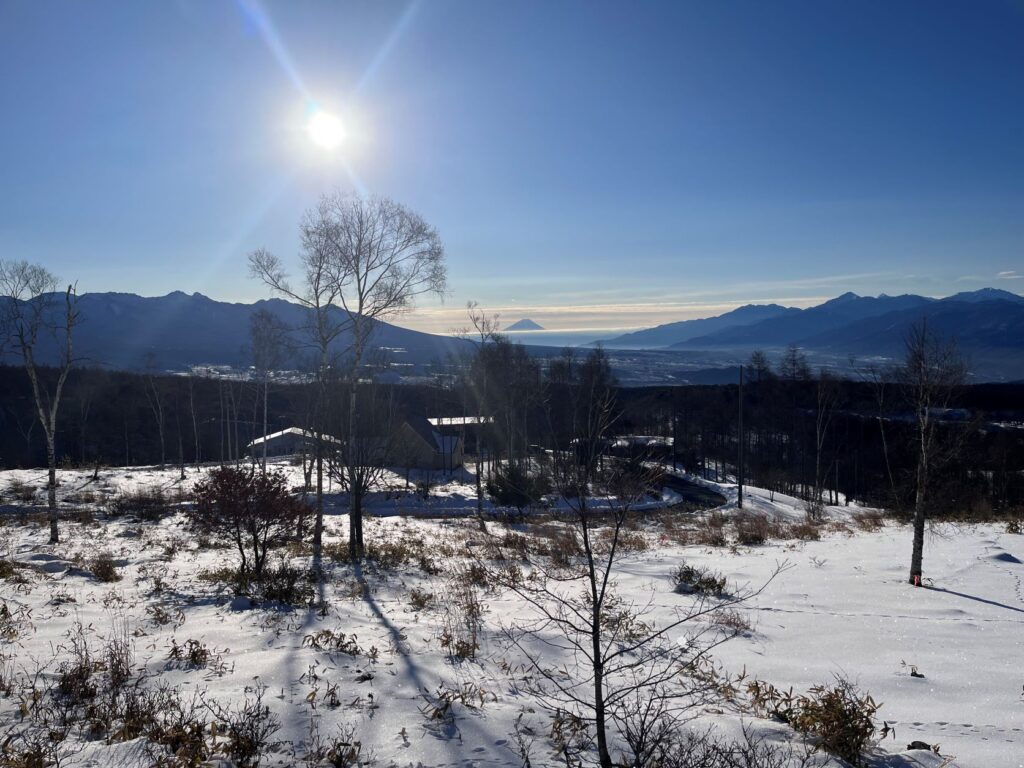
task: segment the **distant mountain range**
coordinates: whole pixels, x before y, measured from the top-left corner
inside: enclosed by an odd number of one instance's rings
[[[619,349],[653,349],[666,348],[725,329],[750,325],[763,321],[800,312],[798,309],[788,308],[775,304],[766,305],[746,305],[719,316],[708,318],[679,321],[625,334],[614,338],[600,341],[604,346]]]
[[[516,322],[504,329],[506,331],[541,331],[545,330],[542,326],[528,318],[524,318]]]
[[[747,305],[716,317],[671,323],[606,340],[618,377],[635,384],[695,379],[698,369],[716,369],[707,375],[720,378],[723,366],[735,366],[754,349],[763,349],[772,356],[793,343],[805,350],[817,364],[844,365],[849,358],[900,358],[905,335],[911,325],[925,318],[936,332],[957,340],[977,380],[1024,379],[1024,297],[992,288],[936,299],[912,295],[867,297],[848,293],[806,310],[770,305]],[[302,307],[276,298],[248,304],[219,302],[202,295],[176,292],[158,298],[119,293],[90,293],[79,296],[81,320],[75,332],[75,352],[82,364],[129,370],[160,369],[174,370],[204,364],[244,367],[252,364],[249,335],[250,319],[256,310],[267,309],[284,325],[299,330],[308,317]],[[434,335],[379,322],[370,346],[412,373],[420,366],[473,351],[472,341]],[[300,344],[285,367],[308,368],[313,353],[300,330],[292,334]],[[38,359],[45,364],[56,359],[55,341],[43,338]],[[555,348],[527,346],[529,353],[544,356],[559,354]],[[333,350],[341,354],[349,347],[349,335],[342,333]],[[0,362],[17,363],[9,348]],[[507,330],[523,329],[522,320]]]
[[[78,298],[80,322],[74,333],[75,356],[82,360],[82,364],[129,370],[142,370],[151,366],[160,369],[180,369],[199,364],[247,366],[252,362],[249,332],[251,315],[259,309],[269,310],[285,326],[298,330],[306,321],[306,311],[298,305],[279,299],[264,300],[249,304],[219,302],[200,294],[174,292],[162,297],[145,297],[122,293],[86,293]],[[471,349],[471,343],[460,339],[423,333],[379,321],[370,344],[376,350],[385,350],[392,362],[423,364]],[[299,330],[292,335],[299,344],[287,367],[303,367],[312,357],[307,338]],[[53,339],[42,339],[40,361],[47,362],[57,359]],[[349,346],[349,334],[343,333],[336,341],[333,351],[344,352]],[[5,361],[13,362],[9,350]],[[336,310],[339,321],[343,317],[340,310]]]
[[[870,297],[847,293],[816,306],[804,309],[785,308],[777,305],[748,305],[716,317],[668,324],[602,341],[610,349],[725,350],[734,352],[757,349],[776,350],[794,344],[806,350],[833,356],[899,356],[906,333],[915,322],[925,319],[934,330],[945,337],[956,339],[966,357],[986,362],[986,367],[1002,358],[1015,370],[1024,370],[1024,297],[1000,289],[986,288],[938,299],[912,295]]]

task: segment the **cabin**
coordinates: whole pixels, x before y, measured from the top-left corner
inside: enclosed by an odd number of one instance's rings
[[[451,471],[463,464],[463,439],[461,435],[448,433],[438,427],[425,417],[409,417],[403,422],[394,440],[393,451],[394,456],[393,463],[397,466],[412,468]]]
[[[444,471],[452,471],[463,464],[463,437],[449,429],[440,428],[424,417],[409,417],[400,424],[389,440],[373,438],[371,448],[363,453],[375,457],[372,461],[386,461],[389,465],[402,468]],[[264,444],[268,458],[315,452],[317,440],[314,431],[293,427],[255,439],[247,445],[248,452],[255,457],[262,457]],[[343,444],[337,438],[325,434],[322,439],[328,451],[340,451]]]
[[[318,437],[313,431],[292,427],[253,440],[246,447],[250,455],[259,457],[263,455],[264,444],[266,444],[266,454],[269,458],[315,452]],[[337,438],[324,434],[321,439],[329,449],[337,449],[342,444]]]
[[[492,417],[486,416],[446,416],[427,419],[431,426],[445,435],[454,435],[461,438],[464,449],[469,451],[471,455],[479,454],[483,451],[482,446],[487,444],[489,435],[493,430],[494,421]]]

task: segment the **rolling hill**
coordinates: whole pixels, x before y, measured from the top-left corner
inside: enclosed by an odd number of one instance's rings
[[[776,304],[767,305],[745,305],[716,317],[674,322],[626,334],[598,342],[609,348],[626,349],[650,349],[667,347],[725,329],[745,326],[801,312],[797,309],[787,308]]]
[[[918,310],[935,300],[913,295],[868,297],[847,293],[816,306],[792,312],[755,323],[729,327],[709,334],[678,341],[672,344],[673,348],[696,348],[703,347],[726,348],[738,346],[776,347],[798,342],[806,337],[820,334],[891,312],[905,310]]]
[[[248,366],[253,358],[248,350],[250,317],[259,309],[269,310],[288,328],[300,329],[307,315],[303,307],[278,299],[263,300],[250,304],[219,302],[200,294],[174,292],[162,297],[145,297],[123,293],[86,293],[79,297],[80,322],[74,333],[75,355],[83,364],[129,370],[141,370],[150,366],[162,369],[180,369],[196,364]],[[372,349],[387,351],[389,358],[397,362],[424,364],[469,349],[470,343],[463,340],[419,332],[379,321],[371,340]],[[309,359],[311,350],[302,346],[303,337],[300,330],[292,334],[300,344],[290,360],[289,367],[301,367]],[[44,363],[56,359],[54,340],[45,338],[41,340],[39,360]],[[334,347],[339,352],[347,348],[349,336],[343,332]],[[336,310],[339,322],[343,317],[340,310]],[[9,350],[5,361],[13,361]]]

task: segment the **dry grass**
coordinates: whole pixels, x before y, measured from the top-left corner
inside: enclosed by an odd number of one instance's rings
[[[884,517],[881,511],[875,510],[861,510],[854,512],[851,516],[851,520],[856,527],[861,530],[871,532],[879,530],[884,526]]]

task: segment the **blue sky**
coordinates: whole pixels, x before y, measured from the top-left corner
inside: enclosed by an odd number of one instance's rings
[[[634,327],[711,314],[751,300],[806,305],[841,292],[945,294],[990,285],[1024,293],[1024,1],[966,2],[484,2],[445,0],[398,2],[43,2],[0,0],[0,257],[36,260],[88,291],[116,290],[155,295],[177,289],[245,302],[267,294],[245,275],[245,254],[263,245],[290,261],[297,251],[297,220],[323,191],[360,189],[393,197],[418,211],[440,230],[448,251],[451,291],[443,306],[429,301],[403,324],[437,331],[460,324],[464,302],[474,299],[511,321],[527,315],[554,329]],[[350,135],[333,155],[314,148],[304,130],[311,101],[341,116]]]

